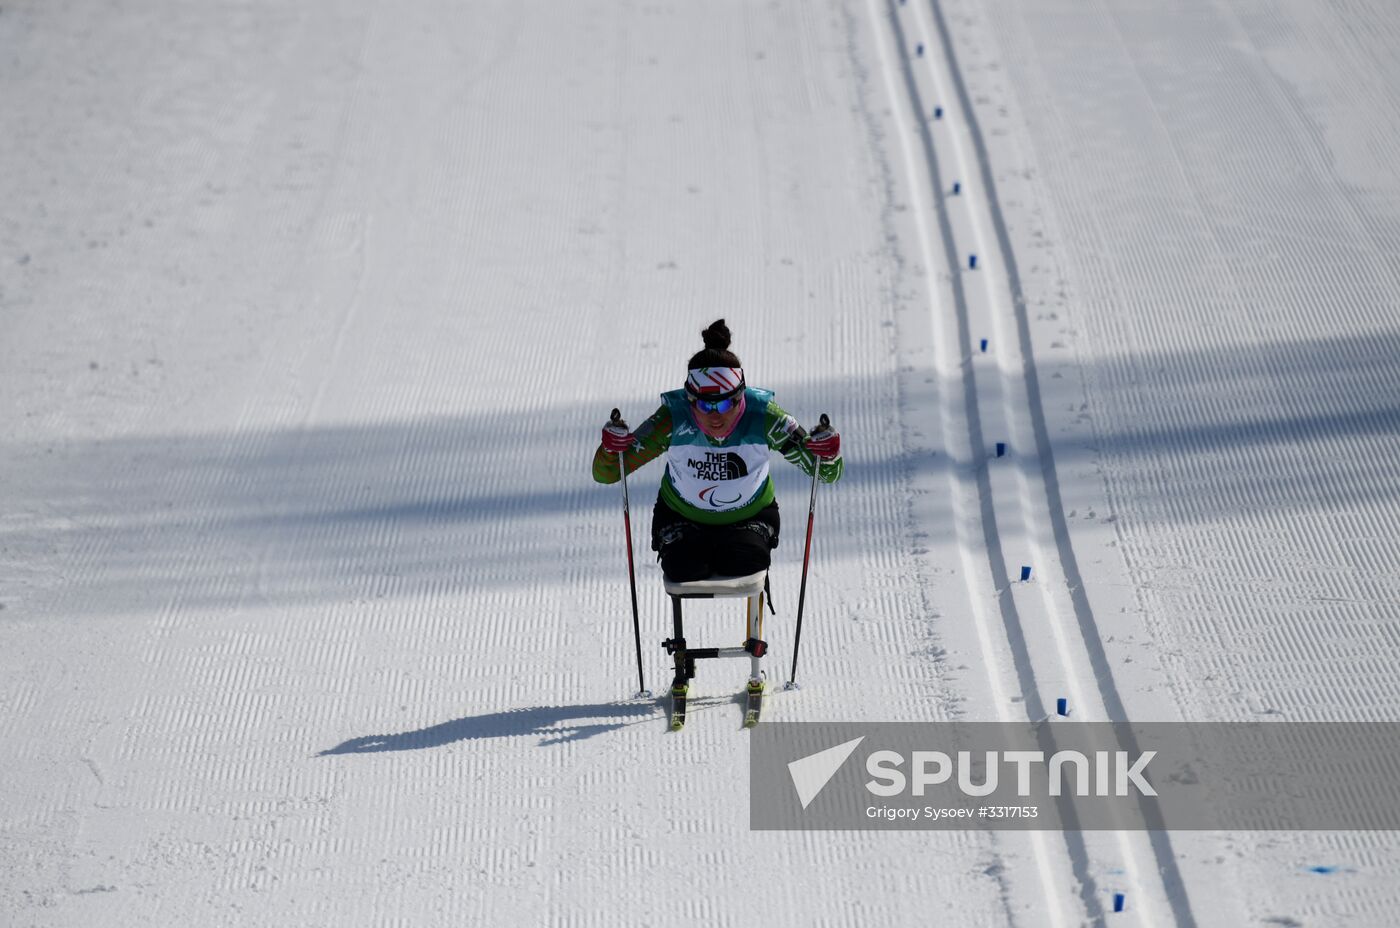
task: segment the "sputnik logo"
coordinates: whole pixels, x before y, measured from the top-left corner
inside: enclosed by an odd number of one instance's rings
[[[804,811],[836,774],[863,740],[865,735],[788,763],[789,772]]]

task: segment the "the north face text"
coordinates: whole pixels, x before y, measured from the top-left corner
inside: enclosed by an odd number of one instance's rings
[[[694,458],[688,460],[687,465],[694,470],[696,479],[704,481],[720,481],[738,479],[748,474],[747,466],[740,455],[730,452],[706,452],[703,460]]]

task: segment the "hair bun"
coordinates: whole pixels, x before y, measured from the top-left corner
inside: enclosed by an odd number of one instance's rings
[[[723,319],[719,319],[713,323],[701,333],[706,348],[718,351],[727,351],[731,342],[731,334]]]

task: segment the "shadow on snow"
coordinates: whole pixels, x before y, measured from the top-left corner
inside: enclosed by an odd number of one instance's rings
[[[587,471],[606,410],[578,401],[565,401],[522,415],[509,411],[380,423],[196,435],[151,435],[4,446],[5,508],[0,543],[9,561],[56,580],[46,612],[80,613],[334,603],[449,595],[523,584],[575,589],[581,577],[618,575],[620,559],[620,490],[593,483]],[[1306,514],[1391,497],[1400,481],[1400,367],[1396,332],[1239,348],[1233,345],[1108,357],[1085,368],[1042,360],[1037,367],[1057,467],[1085,463],[1105,471],[1137,473],[1138,516],[1149,521],[1209,523],[1223,500],[1240,510]],[[826,410],[846,436],[848,475],[822,502],[818,542],[823,558],[864,557],[873,543],[899,544],[900,532],[867,525],[873,513],[898,514],[912,475],[956,467],[1000,466],[911,452],[906,429],[937,435],[940,384],[932,372],[908,368],[898,378],[874,373],[809,382],[799,390],[774,383],[780,401],[805,422]],[[774,456],[774,475],[789,519],[775,564],[799,557],[806,477]],[[633,526],[640,560],[647,563],[650,509],[663,466],[655,461],[632,480]],[[650,412],[654,399],[619,398],[633,422]],[[1118,397],[1100,409],[1093,390],[1116,382]],[[1014,448],[1011,463],[1036,470],[1039,462]],[[1081,426],[1071,433],[1052,429],[1077,415]],[[1110,420],[1113,410],[1136,412],[1132,422]],[[1002,398],[980,396],[984,408]]]
[[[507,710],[466,717],[408,732],[353,738],[322,752],[318,756],[374,753],[435,748],[462,741],[539,735],[541,747],[588,738],[660,717],[661,700],[647,701],[621,702],[568,706],[549,706]]]

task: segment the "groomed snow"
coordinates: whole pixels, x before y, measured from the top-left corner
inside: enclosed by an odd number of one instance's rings
[[[47,2],[0,6],[0,727],[0,925],[1391,925],[1400,902],[1400,855],[1392,833],[753,833],[738,665],[701,668],[687,731],[669,734],[662,704],[629,699],[636,686],[619,491],[588,478],[597,431],[614,405],[638,422],[680,378],[705,324],[725,316],[749,375],[806,423],[828,412],[845,437],[847,478],[821,490],[798,692],[773,694],[769,720],[1026,720],[1068,695],[1078,720],[1394,720],[1397,716],[1400,343],[1399,7],[1378,1],[856,0],[415,3]],[[808,482],[775,458],[786,524],[775,568],[772,673],[789,662]],[[631,481],[648,684],[664,690],[667,604],[646,544],[659,464]],[[738,633],[739,605],[698,604],[694,635]],[[1036,566],[1033,584],[1007,585],[1021,563]]]

